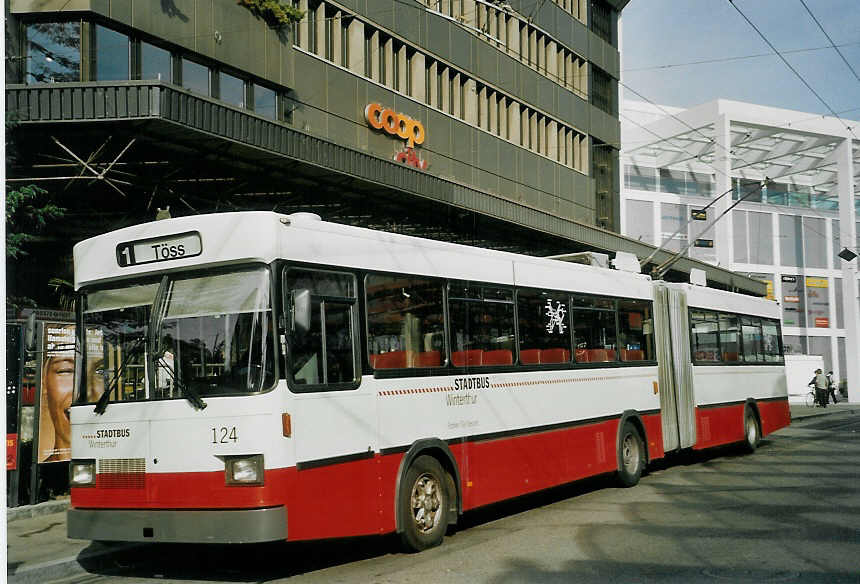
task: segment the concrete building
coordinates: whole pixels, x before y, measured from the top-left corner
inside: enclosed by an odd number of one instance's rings
[[[822,355],[826,367],[848,382],[853,400],[860,396],[860,330],[858,292],[858,257],[860,222],[860,131],[854,121],[719,99],[687,110],[631,101],[622,105],[623,184],[621,206],[622,233],[630,237],[677,251],[688,248],[685,255],[766,281],[769,296],[782,304],[785,352]]]
[[[284,27],[256,1],[214,0],[7,0],[6,106],[18,125],[13,132],[15,157],[6,167],[12,184],[37,184],[70,211],[33,245],[40,262],[12,263],[8,281],[46,307],[53,301],[44,291],[48,276],[67,275],[72,242],[97,233],[154,218],[160,208],[176,215],[243,209],[317,212],[327,220],[540,255],[592,250],[650,255],[653,247],[619,235],[618,20],[627,0],[452,0],[419,2],[415,0],[296,0],[303,18]],[[712,285],[763,294],[761,284],[698,261],[680,261],[672,275],[684,280],[692,267],[707,269]]]

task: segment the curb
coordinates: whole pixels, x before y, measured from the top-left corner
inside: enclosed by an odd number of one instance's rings
[[[102,558],[107,558],[135,548],[142,544],[136,543],[129,543],[106,547],[92,551],[83,550],[76,555],[28,566],[19,571],[13,572],[7,572],[9,584],[43,584],[48,581],[63,579],[91,573],[82,564],[86,564]]]
[[[7,523],[13,521],[66,511],[70,504],[69,499],[61,499],[59,500],[48,501],[32,505],[25,505],[17,507],[7,508],[6,513],[7,519]]]
[[[84,569],[78,562],[78,556],[70,556],[72,557],[63,558],[26,567],[20,571],[8,573],[9,583],[24,584],[42,584],[49,581],[87,573]],[[102,553],[110,553],[106,551]]]
[[[798,415],[792,415],[791,420],[792,422],[842,413],[849,413],[853,414],[859,411],[852,406],[850,409],[837,407],[827,408],[831,411],[818,411],[806,413]],[[851,406],[856,405],[852,403]]]

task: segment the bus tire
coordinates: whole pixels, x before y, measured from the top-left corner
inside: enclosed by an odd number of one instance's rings
[[[744,439],[742,445],[742,449],[745,453],[750,454],[754,453],[758,445],[761,438],[761,432],[757,417],[750,406],[746,406],[744,416]]]
[[[399,493],[401,516],[401,542],[405,550],[411,552],[418,552],[441,544],[447,528],[448,503],[448,480],[445,472],[439,462],[431,456],[423,455],[416,458],[407,471]]]
[[[622,487],[634,487],[639,481],[645,466],[645,452],[644,443],[638,429],[629,421],[624,423],[621,434],[618,447],[618,457],[619,467],[617,473],[617,479]]]

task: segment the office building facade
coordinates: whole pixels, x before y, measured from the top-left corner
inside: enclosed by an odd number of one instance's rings
[[[765,281],[769,297],[782,304],[783,340],[787,353],[822,355],[826,366],[858,392],[858,275],[858,233],[860,229],[860,201],[857,197],[860,172],[860,140],[851,128],[855,122],[806,113],[722,100],[687,109],[630,101],[623,105],[622,135],[623,151],[622,230],[627,236],[672,250]]]

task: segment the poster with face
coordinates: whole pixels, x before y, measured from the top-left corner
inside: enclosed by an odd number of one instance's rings
[[[67,461],[71,458],[70,445],[70,437],[71,431],[69,414],[73,399],[74,385],[75,325],[66,323],[45,323],[42,353],[40,407],[39,422],[39,445],[38,462],[45,463]]]

